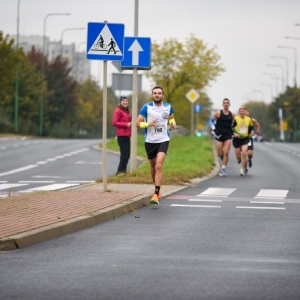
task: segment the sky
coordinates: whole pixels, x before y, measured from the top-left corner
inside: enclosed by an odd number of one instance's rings
[[[300,25],[300,4],[300,0],[138,0],[138,37],[150,37],[152,42],[161,43],[165,40],[174,38],[183,43],[192,33],[210,48],[216,47],[216,51],[221,57],[220,61],[226,70],[204,90],[212,101],[215,109],[222,109],[222,99],[227,98],[231,100],[231,111],[236,112],[241,105],[250,100],[264,101],[269,104],[275,95],[282,91],[282,84],[292,86],[296,76],[296,81],[300,83]],[[20,16],[19,31],[20,35],[43,35],[43,26],[45,16],[50,13],[70,13],[70,16],[51,16],[47,18],[46,35],[53,41],[60,41],[63,30],[70,28],[85,28],[85,30],[69,30],[64,33],[63,44],[75,43],[78,51],[86,51],[84,44],[87,39],[87,23],[92,22],[101,23],[105,21],[109,23],[119,23],[125,25],[125,36],[134,36],[134,20],[135,0],[20,0]],[[17,31],[17,6],[18,0],[0,0],[0,29],[4,34],[15,35]],[[103,78],[103,62],[92,60],[92,75],[102,86]],[[151,94],[152,83],[143,76],[143,90]],[[117,69],[109,61],[108,66],[108,82],[110,82],[112,73],[118,73]],[[280,49],[278,46],[289,47]]]

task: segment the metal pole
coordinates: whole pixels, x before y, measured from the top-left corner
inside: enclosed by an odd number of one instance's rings
[[[277,67],[281,68],[282,74],[282,79],[281,77],[282,83],[282,90],[284,93],[284,67],[280,65],[277,65],[269,64],[266,66],[271,67]]]
[[[19,98],[19,67],[17,67],[16,72],[15,92],[15,133],[18,133],[19,130],[18,125],[18,116]],[[20,49],[19,48],[19,20],[20,4],[20,0],[18,0],[17,7],[17,27],[16,46],[16,50]]]
[[[137,129],[134,125],[136,122],[137,115],[138,97],[138,70],[137,68],[133,68],[133,83],[132,104],[132,117],[131,136],[131,148],[130,163],[131,161],[130,167],[130,171],[131,173],[136,171],[137,165],[136,159],[137,155]],[[135,0],[134,22],[134,36],[138,37],[138,0]]]
[[[103,115],[102,144],[102,171],[103,187],[103,191],[106,192],[107,190],[107,184],[106,163],[106,148],[107,128],[107,61],[103,61]]]
[[[193,105],[195,104],[191,103],[191,136],[195,135],[194,134],[194,118]]]
[[[294,51],[294,85],[296,88],[297,84],[297,49],[293,47],[282,46],[278,46],[278,48],[282,48],[295,50]]]
[[[46,32],[46,21],[49,16],[54,15],[71,15],[68,13],[51,13],[47,15],[46,15],[44,19],[43,32],[43,36],[42,45],[43,43],[42,50],[42,75],[44,78],[45,72],[45,55],[46,57],[48,50],[48,46],[47,48],[47,52],[45,51],[46,45],[45,46]],[[42,136],[43,132],[43,115],[44,95],[42,94],[40,98],[40,122],[39,131],[39,135]]]
[[[285,59],[286,63],[286,85],[289,86],[289,65],[288,58],[283,56],[271,56],[271,58],[278,58]]]

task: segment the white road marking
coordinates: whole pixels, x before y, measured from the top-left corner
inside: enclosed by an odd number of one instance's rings
[[[47,161],[42,161],[35,163],[38,164],[40,165],[41,164],[47,164]]]
[[[55,181],[17,181],[20,183],[55,183]]]
[[[204,202],[222,202],[222,200],[212,200],[198,199],[189,199],[189,201],[193,201]]]
[[[258,204],[262,203],[260,204],[285,204],[285,202],[271,202],[267,201],[269,202],[257,201],[250,201],[250,203]]]
[[[9,189],[16,188],[14,187],[25,186],[29,184],[19,184],[8,183],[4,184],[0,184],[0,190]]]
[[[171,204],[171,206],[180,207],[192,207],[207,208],[221,208],[221,206],[217,206],[201,205],[192,205],[176,204]]]
[[[88,164],[88,165],[92,164],[99,165],[103,163],[101,162],[91,162],[77,161],[79,162],[75,162],[75,164]]]
[[[51,184],[53,185],[49,185],[33,188],[27,190],[21,191],[21,192],[25,193],[35,191],[49,191],[58,190],[74,186],[78,186],[80,184]]]
[[[285,198],[287,196],[288,190],[281,190],[265,189],[261,189],[258,194],[257,194],[255,198],[260,197],[273,197],[277,199],[278,198]]]
[[[95,181],[65,181],[68,183],[95,183]]]
[[[51,176],[47,175],[49,176],[45,175],[38,175],[34,176],[31,176],[31,178],[67,178],[63,176]]]
[[[201,193],[200,195],[204,195],[217,196],[228,196],[236,190],[237,189],[229,188],[208,188],[208,189]]]
[[[37,165],[30,165],[20,168],[9,171],[2,173],[0,173],[0,176],[3,176],[16,173],[24,171],[32,168],[37,167]]]
[[[285,210],[285,207],[254,207],[240,206],[236,206],[236,208],[247,209],[265,209],[276,210],[280,209],[278,210]]]

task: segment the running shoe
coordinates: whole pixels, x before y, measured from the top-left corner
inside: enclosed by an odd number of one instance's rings
[[[248,169],[246,167],[245,169],[245,174],[249,173],[248,172]]]
[[[219,176],[224,177],[226,176],[226,173],[224,168],[222,168],[219,173]]]
[[[237,159],[238,164],[242,163],[241,162],[241,158]]]
[[[156,195],[155,193],[152,197],[152,199],[150,201],[151,204],[159,204],[159,201],[157,193]]]
[[[250,169],[252,166],[252,160],[250,159],[248,160],[249,166]]]
[[[242,169],[240,171],[240,176],[245,176],[245,171],[246,170]]]
[[[161,192],[159,190],[158,195],[158,200],[162,199],[161,198]]]

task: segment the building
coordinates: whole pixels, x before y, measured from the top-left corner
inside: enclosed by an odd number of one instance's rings
[[[53,61],[56,57],[61,55],[62,59],[67,60],[68,64],[66,65],[71,68],[72,68],[71,73],[72,77],[79,82],[83,82],[85,80],[90,76],[91,66],[91,62],[86,57],[86,52],[76,52],[76,48],[74,43],[67,45],[61,44],[61,42],[51,41],[45,36],[45,53],[49,61]],[[43,52],[43,36],[27,36],[19,35],[19,47],[22,48],[25,53],[30,52],[33,46],[35,47],[36,51]],[[16,40],[16,36],[12,36],[13,39]]]

